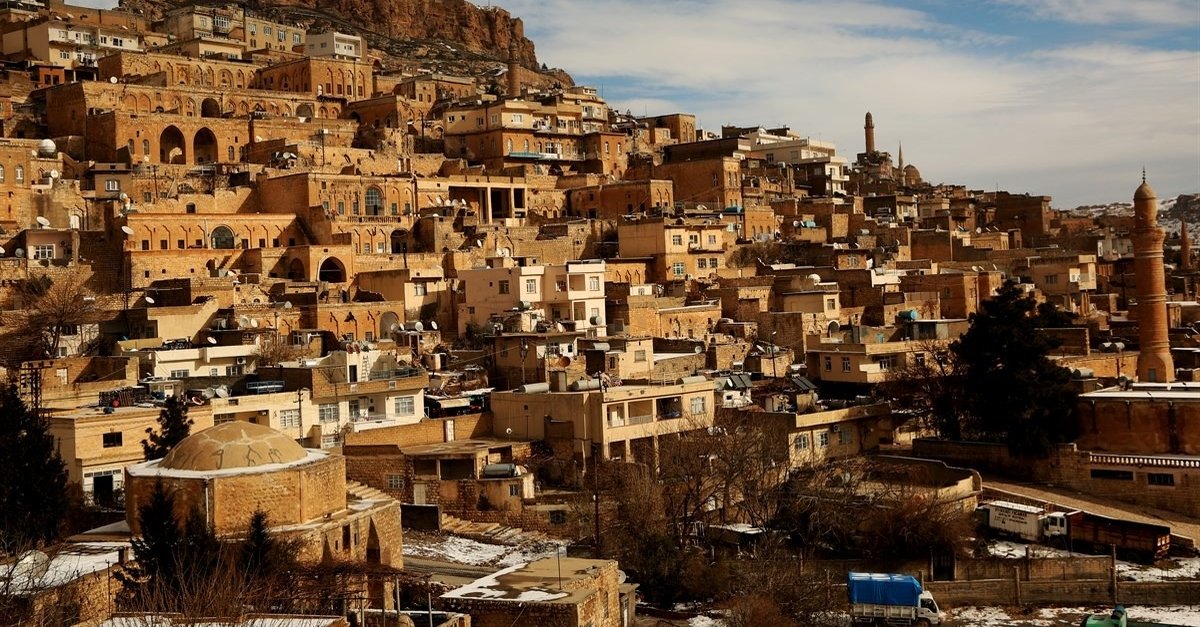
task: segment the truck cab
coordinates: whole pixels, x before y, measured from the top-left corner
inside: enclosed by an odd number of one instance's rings
[[[930,591],[923,591],[919,597],[919,604],[917,612],[917,617],[918,621],[923,620],[927,621],[931,625],[940,625],[944,620],[944,614],[939,608]]]
[[[1067,535],[1067,529],[1068,519],[1066,514],[1061,512],[1056,512],[1045,515],[1041,519],[1041,534],[1042,538],[1060,537]]]

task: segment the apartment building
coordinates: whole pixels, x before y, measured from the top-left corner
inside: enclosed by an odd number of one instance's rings
[[[603,328],[606,323],[604,286],[605,262],[596,260],[572,261],[562,265],[541,265],[529,263],[526,258],[494,257],[488,259],[486,267],[460,270],[458,274],[463,296],[458,307],[458,330],[464,334],[468,324],[499,324],[510,330],[535,331],[540,324],[542,331],[561,328],[576,331]],[[510,318],[518,322],[505,323]]]

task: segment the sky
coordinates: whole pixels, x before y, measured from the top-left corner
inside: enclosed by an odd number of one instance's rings
[[[787,0],[504,0],[497,3],[523,19],[527,36],[535,42],[539,61],[568,70],[578,83],[599,87],[610,105],[636,114],[696,113],[701,127],[718,133],[722,124],[787,126],[802,135],[833,142],[850,161],[863,149],[863,116],[873,112],[878,148],[894,153],[902,142],[906,162],[918,166],[925,180],[1051,196],[1057,208],[1131,200],[1144,166],[1160,198],[1200,191],[1200,0],[851,0],[839,2]]]
[[[587,0],[495,0],[522,20],[542,62],[567,70],[578,83],[599,87],[609,104],[636,114],[696,113],[701,127],[718,133],[722,124],[775,127],[785,125],[802,135],[833,142],[850,161],[863,149],[863,116],[873,112],[878,148],[894,154],[902,142],[906,162],[918,166],[925,180],[1052,196],[1055,208],[1131,200],[1144,166],[1160,198],[1200,191],[1200,0]],[[115,0],[75,0],[81,4],[110,6]]]

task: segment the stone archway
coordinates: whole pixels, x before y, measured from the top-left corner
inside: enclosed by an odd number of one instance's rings
[[[405,245],[407,237],[407,232],[403,229],[397,229],[391,233],[389,240],[390,242],[390,252],[393,254],[400,254],[405,252]]]
[[[160,135],[159,142],[160,162],[166,164],[187,164],[187,146],[182,131],[175,126],[171,125],[164,129]]]
[[[307,103],[303,103],[298,105],[295,112],[297,117],[312,118],[314,115],[313,109],[311,105]]]
[[[288,265],[287,276],[288,279],[294,281],[307,281],[308,279],[303,260],[294,257]]]
[[[215,98],[205,98],[201,104],[201,117],[206,118],[217,118],[222,117],[223,114],[221,106]]]
[[[318,272],[318,280],[331,283],[342,283],[346,281],[346,271],[343,263],[335,257],[330,257],[323,261],[320,266]]]
[[[234,249],[235,236],[233,232],[229,227],[222,225],[213,229],[211,236],[211,248],[216,249]]]
[[[197,131],[193,143],[193,151],[196,164],[216,163],[219,158],[217,143],[217,139],[213,131],[205,127]]]
[[[399,318],[397,314],[393,312],[386,312],[381,315],[379,323],[379,330],[378,337],[382,339],[391,339],[394,331],[399,328]]]

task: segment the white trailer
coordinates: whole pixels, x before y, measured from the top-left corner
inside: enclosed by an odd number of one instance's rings
[[[985,513],[987,526],[1001,533],[1014,536],[1027,541],[1034,542],[1047,540],[1053,537],[1065,535],[1067,530],[1066,516],[1061,513],[1047,513],[1043,508],[1001,500],[995,500],[983,504],[978,508]]]

